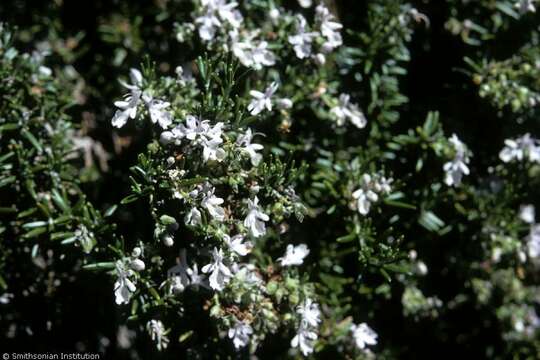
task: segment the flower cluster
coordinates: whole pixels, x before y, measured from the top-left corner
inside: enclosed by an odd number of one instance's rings
[[[499,156],[502,161],[506,163],[515,161],[519,161],[528,160],[529,162],[533,162],[540,163],[540,141],[533,137],[529,134],[527,134],[515,139],[509,139],[505,140],[505,144],[504,148],[500,152]]]
[[[470,171],[468,166],[469,160],[470,162],[468,151],[466,145],[458,138],[456,134],[454,134],[448,139],[454,151],[454,156],[452,160],[444,164],[443,169],[445,173],[445,177],[444,182],[449,186],[459,186],[461,183],[464,175],[469,175]]]
[[[361,215],[366,215],[369,213],[372,204],[378,202],[381,195],[389,194],[392,190],[391,187],[392,179],[388,179],[378,174],[371,175],[369,174],[362,174],[360,187],[351,194],[354,201],[353,206]]]
[[[291,341],[291,346],[294,348],[299,348],[303,355],[306,356],[313,352],[314,344],[318,337],[317,333],[317,329],[321,320],[320,317],[320,312],[318,304],[307,298],[302,305],[297,308],[297,313],[300,317],[299,325],[296,336]]]

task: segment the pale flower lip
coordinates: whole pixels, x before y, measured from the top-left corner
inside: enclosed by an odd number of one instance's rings
[[[265,109],[272,112],[272,98],[278,87],[278,83],[274,82],[266,88],[264,93],[255,90],[251,90],[250,93],[253,99],[248,106],[248,111],[253,115],[257,115]]]
[[[312,52],[312,43],[315,37],[319,34],[315,32],[306,32],[307,22],[305,18],[301,15],[297,15],[297,34],[288,36],[288,42],[292,45],[296,55],[300,59],[302,59],[310,57]]]
[[[117,279],[114,285],[115,301],[117,305],[128,304],[130,301],[132,295],[136,290],[135,284],[129,277],[133,276],[133,271],[127,267],[123,260],[118,260],[116,263],[116,269]]]
[[[258,204],[259,200],[256,195],[253,200],[248,199],[248,213],[244,221],[244,226],[250,231],[251,235],[257,238],[263,236],[266,232],[266,227],[265,222],[269,221],[269,216],[261,211],[261,209]]]
[[[212,251],[213,262],[206,265],[202,268],[202,272],[206,274],[211,273],[209,277],[209,284],[211,288],[217,291],[222,291],[227,283],[229,282],[233,275],[228,267],[224,265],[223,260],[224,258],[222,249],[214,248],[213,253]]]
[[[330,113],[335,119],[338,126],[343,126],[346,120],[349,120],[355,126],[360,129],[364,128],[367,124],[367,119],[363,113],[356,104],[350,102],[350,95],[346,94],[341,94],[338,100],[338,104],[331,109]]]
[[[362,323],[358,325],[354,324],[353,323],[350,329],[353,335],[353,338],[357,347],[360,349],[365,349],[367,345],[376,345],[378,336],[366,323]]]
[[[205,194],[201,202],[202,207],[206,208],[211,217],[218,221],[223,221],[225,218],[225,210],[221,206],[224,202],[224,200],[214,195],[215,190],[216,189],[212,188]]]
[[[321,323],[319,306],[310,299],[306,299],[303,304],[297,307],[297,313],[301,316],[300,323],[297,333],[291,341],[291,347],[295,348],[299,347],[303,355],[306,356],[313,352],[314,348],[314,344],[318,337],[316,330],[320,321]]]
[[[282,257],[277,260],[283,267],[290,266],[295,266],[302,265],[305,257],[309,254],[310,251],[306,244],[302,244],[295,246],[291,244],[287,245],[286,254]]]
[[[165,328],[162,322],[159,320],[151,319],[147,324],[147,330],[151,338],[156,344],[157,349],[161,351],[167,348],[169,343],[169,340],[166,334]]]
[[[453,134],[449,139],[450,144],[454,147],[455,152],[455,156],[451,161],[447,162],[443,165],[443,169],[445,172],[445,177],[444,182],[449,186],[459,186],[461,183],[464,175],[469,175],[470,171],[467,165],[469,162],[469,156],[467,153],[467,148],[465,144],[458,138],[456,134]]]
[[[248,344],[250,340],[250,336],[253,332],[252,328],[248,323],[238,321],[234,326],[228,330],[228,337],[233,340],[234,347],[238,350],[244,347]]]
[[[232,237],[225,234],[223,237],[224,242],[229,246],[230,250],[241,256],[245,256],[251,252],[253,246],[250,241],[244,242],[244,237],[239,234]]]
[[[237,140],[237,144],[241,146],[243,151],[249,155],[251,162],[252,166],[257,166],[262,159],[262,154],[256,153],[264,148],[261,144],[253,144],[252,141],[253,135],[252,130],[248,128],[244,134],[239,136]]]

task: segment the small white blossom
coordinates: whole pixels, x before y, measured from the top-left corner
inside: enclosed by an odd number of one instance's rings
[[[167,336],[167,333],[163,324],[160,320],[155,320],[153,319],[148,322],[146,326],[148,332],[151,338],[156,344],[157,349],[161,351],[161,350],[166,349],[169,343],[169,340]]]
[[[201,120],[193,116],[189,115],[186,118],[185,124],[180,124],[170,131],[162,133],[160,141],[166,144],[172,142],[174,138],[178,145],[180,139],[186,139],[190,141],[191,145],[195,146],[199,146],[203,148],[203,161],[222,161],[226,155],[225,151],[221,147],[223,142],[222,135],[222,129],[224,124],[220,121],[213,126],[211,126],[209,120]]]
[[[362,323],[358,325],[352,323],[351,330],[356,346],[360,349],[364,349],[368,345],[377,345],[377,339],[378,335],[365,323]]]
[[[291,347],[295,348],[298,347],[304,356],[307,356],[313,352],[315,339],[316,341],[318,337],[316,332],[311,329],[310,327],[303,325],[305,323],[302,323],[299,328],[296,335],[291,341]]]
[[[276,105],[278,109],[289,109],[293,107],[293,103],[291,99],[287,98],[281,98],[276,100]]]
[[[122,82],[121,83],[124,87],[130,90],[130,92],[124,96],[124,100],[114,102],[115,106],[119,108],[115,113],[112,121],[112,125],[117,128],[121,128],[126,124],[128,119],[134,119],[137,114],[137,109],[141,99],[142,93],[141,87],[143,78],[139,70],[131,68],[130,73],[130,77],[133,84],[129,84]]]
[[[536,11],[535,4],[535,0],[518,0],[514,6],[519,10],[521,14],[526,14],[524,13],[530,12],[535,13]]]
[[[253,144],[251,143],[253,136],[251,129],[248,128],[244,134],[238,136],[237,143],[241,148],[241,150],[248,154],[250,158],[251,162],[253,166],[257,166],[260,162],[262,158],[262,155],[256,152],[263,149],[263,146],[259,144]]]
[[[280,262],[282,266],[295,266],[303,264],[304,258],[308,255],[310,251],[306,244],[302,244],[294,246],[290,243],[287,247],[286,252],[284,256],[280,258],[278,258],[278,262]]]
[[[390,185],[392,181],[391,179],[387,179],[382,176],[373,176],[369,174],[364,174],[362,177],[361,187],[352,193],[352,196],[355,202],[355,207],[360,214],[365,215],[369,213],[372,203],[379,201],[379,194],[385,194],[390,193],[391,189]]]
[[[296,34],[288,36],[288,42],[292,45],[296,55],[300,59],[307,58],[311,56],[313,39],[317,37],[318,34],[315,32],[306,32],[307,22],[302,15],[298,15],[297,18]]]
[[[454,134],[450,137],[449,141],[452,145],[454,147],[455,153],[454,159],[444,164],[443,169],[445,172],[445,183],[449,186],[459,186],[461,183],[463,175],[469,175],[470,171],[467,165],[469,162],[469,158],[467,154],[467,149],[464,143],[458,138],[456,134]]]
[[[502,161],[506,163],[513,161],[521,161],[525,159],[531,162],[535,162],[540,163],[540,141],[537,139],[532,137],[527,133],[521,137],[514,139],[509,139],[505,140],[505,146],[500,153],[499,156]]]
[[[201,225],[202,223],[202,215],[200,211],[196,208],[194,206],[186,215],[184,221],[186,225],[195,226]]]
[[[257,115],[265,109],[272,112],[272,97],[276,91],[278,87],[277,83],[273,82],[271,85],[266,88],[264,93],[255,90],[251,90],[250,93],[253,99],[248,106],[248,111],[253,115]]]
[[[356,104],[350,102],[350,95],[346,94],[341,94],[339,98],[338,104],[330,110],[330,112],[336,120],[338,126],[343,126],[347,119],[354,125],[358,128],[363,128],[367,125],[367,121],[363,113]]]
[[[132,294],[136,291],[136,287],[134,283],[130,278],[134,274],[132,270],[127,267],[124,261],[118,260],[116,263],[116,271],[117,279],[115,283],[114,282],[115,301],[117,305],[128,304],[131,298]]]
[[[215,189],[211,188],[204,196],[201,202],[201,206],[207,209],[209,213],[215,220],[219,221],[223,221],[225,218],[225,210],[220,206],[224,203],[223,199],[216,196],[214,194]]]
[[[213,257],[213,262],[204,266],[201,271],[206,274],[211,273],[209,277],[209,283],[211,288],[220,292],[230,280],[232,276],[232,274],[229,268],[223,264],[223,251],[220,249],[214,248],[212,255]]]
[[[535,222],[535,209],[534,205],[529,204],[527,205],[522,205],[520,208],[519,216],[521,220],[525,222],[525,223],[532,224]]]
[[[202,10],[203,14],[195,19],[195,22],[198,26],[198,32],[201,39],[208,42],[214,39],[217,30],[223,26],[224,22],[229,24],[233,28],[238,28],[241,24],[243,20],[242,16],[239,11],[235,9],[239,4],[236,2],[228,2],[225,0],[201,0]]]
[[[241,234],[236,235],[231,238],[230,235],[223,235],[223,239],[230,249],[232,251],[236,253],[241,256],[244,256],[251,252],[252,248],[252,243],[248,241],[244,243],[244,238]]]
[[[330,13],[329,9],[322,4],[319,4],[316,8],[316,20],[320,25],[320,29],[321,33],[326,39],[326,40],[322,47],[323,51],[327,53],[338,47],[343,43],[341,35],[340,30],[343,26],[338,22],[336,22],[334,16]]]
[[[190,268],[188,265],[186,257],[186,250],[182,249],[180,253],[180,257],[178,263],[167,271],[167,275],[171,282],[171,291],[175,293],[183,292],[186,287],[191,286],[196,288],[200,285],[204,287],[207,287],[204,276],[199,274],[197,264],[195,264]]]
[[[166,129],[172,124],[172,114],[166,110],[170,105],[171,103],[153,99],[149,101],[148,100],[147,104],[151,119],[152,123],[158,123],[161,128]]]
[[[229,329],[228,334],[229,338],[233,340],[234,345],[237,350],[244,347],[249,343],[250,337],[253,332],[253,330],[250,325],[243,322],[237,322],[234,327]]]
[[[299,347],[304,356],[306,356],[313,352],[314,344],[315,341],[318,337],[316,330],[320,321],[320,312],[318,304],[313,303],[311,299],[306,299],[302,305],[297,308],[297,313],[301,316],[300,325],[298,329],[297,334],[291,341],[291,346],[294,348]]]
[[[321,320],[320,315],[319,304],[315,303],[310,299],[306,299],[302,305],[298,306],[297,313],[301,315],[303,320],[307,322],[311,326],[316,327]]]
[[[231,49],[235,57],[246,67],[251,67],[256,70],[260,70],[265,66],[273,66],[276,61],[276,56],[272,51],[268,49],[268,43],[265,41],[259,41],[254,39],[258,35],[258,31],[246,33],[241,40],[237,31],[233,31],[229,33],[231,41]]]
[[[299,5],[304,8],[308,8],[312,6],[313,2],[313,0],[298,0]]]
[[[145,268],[145,264],[142,260],[138,259],[133,259],[130,264],[132,269],[138,272],[143,271]]]
[[[531,226],[529,234],[526,238],[527,244],[527,250],[529,258],[534,259],[540,257],[540,224],[536,224],[532,226]]]
[[[0,304],[9,304],[14,297],[14,294],[10,293],[5,293],[0,296]]]
[[[269,221],[269,216],[262,211],[258,204],[259,200],[255,195],[253,200],[248,199],[248,213],[244,221],[244,226],[250,231],[251,235],[255,237],[259,237],[263,236],[266,232],[266,227],[265,222]]]

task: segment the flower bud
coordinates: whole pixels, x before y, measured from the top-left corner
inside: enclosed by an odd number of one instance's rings
[[[139,247],[135,247],[132,252],[132,257],[137,258],[142,254],[142,249]]]
[[[170,131],[165,131],[161,133],[160,138],[160,143],[163,145],[167,145],[171,143],[175,140],[174,134]]]
[[[170,247],[174,245],[174,241],[172,237],[173,236],[167,235],[165,236],[164,236],[162,240],[164,245],[168,247]]]
[[[131,263],[131,268],[136,271],[139,272],[144,270],[145,268],[145,264],[142,260],[138,259],[133,259]]]

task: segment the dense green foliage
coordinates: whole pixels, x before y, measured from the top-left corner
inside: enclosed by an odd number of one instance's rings
[[[346,1],[243,1],[197,0],[82,2],[64,0],[36,5],[21,0],[0,4],[0,97],[0,347],[21,351],[98,351],[108,358],[280,358],[497,358],[536,358],[540,357],[539,305],[540,227],[534,214],[540,191],[540,110],[540,21],[533,0],[431,1],[373,0],[352,5]]]

